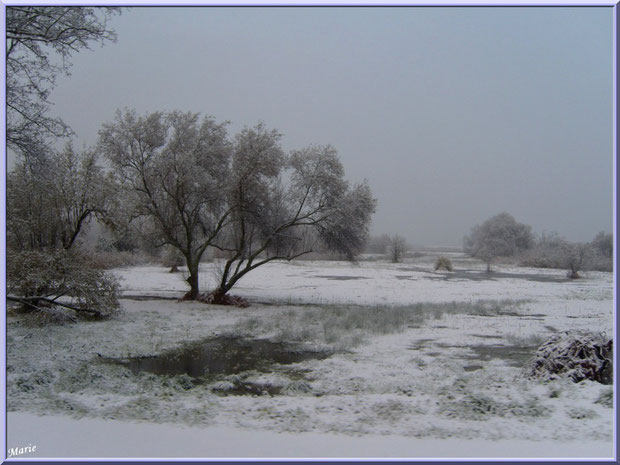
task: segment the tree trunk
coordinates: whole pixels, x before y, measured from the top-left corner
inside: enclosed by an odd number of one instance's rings
[[[491,272],[491,261],[488,261],[487,264],[486,272],[489,273]]]
[[[195,264],[188,261],[188,266],[189,276],[187,279],[187,281],[190,286],[190,291],[187,292],[184,297],[185,300],[196,300],[199,294],[199,281],[198,260]]]
[[[212,292],[213,299],[213,303],[220,303],[223,301],[224,297],[245,274],[252,269],[247,267],[232,275],[228,280],[227,277],[229,273],[225,272],[218,288]]]
[[[224,299],[229,289],[219,287],[213,291],[211,295],[212,295],[212,303],[215,304],[222,304],[224,303]]]

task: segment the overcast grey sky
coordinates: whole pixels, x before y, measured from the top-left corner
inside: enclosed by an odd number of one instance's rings
[[[73,56],[72,76],[60,79],[51,97],[55,111],[77,132],[79,143],[94,144],[101,124],[112,119],[117,108],[134,108],[139,112],[177,109],[214,115],[218,120],[231,120],[231,132],[260,121],[282,132],[285,150],[313,144],[331,144],[338,149],[349,179],[354,182],[367,178],[379,202],[372,233],[400,233],[417,245],[459,245],[472,226],[504,210],[539,231],[556,231],[572,240],[590,241],[599,230],[611,231],[613,215],[613,113],[612,7],[428,8],[209,8],[134,8],[113,19],[119,41]]]

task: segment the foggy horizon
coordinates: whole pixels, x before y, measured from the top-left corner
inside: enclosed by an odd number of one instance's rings
[[[505,210],[537,233],[556,232],[572,241],[591,241],[599,231],[613,232],[613,9],[609,7],[376,7],[372,8],[350,7],[134,7],[109,21],[118,41],[72,55],[71,77],[59,76],[49,99],[54,103],[51,114],[61,117],[76,133],[75,145],[95,145],[101,124],[113,120],[116,109],[131,108],[140,113],[178,109],[212,115],[220,122],[230,120],[229,135],[261,121],[283,134],[282,147],[287,151],[314,144],[335,146],[351,183],[367,180],[378,203],[370,234],[401,234],[414,246],[459,246],[472,227]]]

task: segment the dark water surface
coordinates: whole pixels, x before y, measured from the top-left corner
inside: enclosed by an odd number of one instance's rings
[[[270,372],[275,364],[291,364],[313,359],[324,359],[333,354],[326,352],[318,352],[297,350],[294,346],[286,344],[257,339],[246,339],[235,337],[218,337],[197,343],[172,351],[165,352],[159,355],[114,359],[109,361],[128,367],[135,375],[144,371],[160,375],[177,375],[186,374],[196,379],[216,375],[230,375],[252,370],[263,372]]]

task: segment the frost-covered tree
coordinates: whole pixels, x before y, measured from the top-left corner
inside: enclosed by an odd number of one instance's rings
[[[114,191],[98,162],[96,152],[90,149],[77,152],[69,143],[63,151],[33,158],[23,157],[7,177],[7,279],[9,300],[20,302],[27,308],[42,310],[60,306],[101,316],[111,313],[118,307],[116,286],[113,279],[95,267],[88,255],[78,250],[77,244],[84,227],[93,217],[106,218]]]
[[[351,258],[362,250],[375,202],[366,183],[351,188],[344,179],[344,171],[333,147],[312,147],[285,155],[279,144],[280,134],[261,125],[243,129],[231,143],[226,137],[226,124],[217,124],[211,116],[199,121],[198,115],[190,113],[154,113],[139,117],[134,111],[118,112],[114,122],[104,124],[100,134],[100,147],[113,165],[118,182],[123,187],[122,196],[134,218],[142,221],[142,230],[148,230],[160,246],[170,245],[182,253],[188,268],[190,290],[184,298],[193,299],[200,297],[198,276],[200,259],[210,245],[228,253],[218,287],[210,293],[210,301],[220,302],[238,280],[256,267],[276,259],[291,259],[310,252],[320,243]]]
[[[389,239],[387,248],[390,258],[393,263],[400,263],[404,255],[407,251],[409,247],[406,240],[403,236],[397,234],[395,235],[389,236]]]
[[[579,243],[570,243],[566,242],[561,250],[564,267],[567,268],[567,276],[572,279],[580,278],[579,272],[587,266],[588,262],[592,257],[592,249],[589,244]]]
[[[344,169],[334,148],[329,146],[313,146],[285,155],[279,144],[280,134],[261,124],[253,128],[246,128],[236,137],[233,157],[231,183],[229,187],[229,202],[232,212],[232,221],[217,241],[217,247],[230,254],[222,270],[218,287],[210,294],[209,300],[215,303],[224,302],[226,294],[243,276],[260,266],[277,259],[290,260],[316,250],[320,246],[339,253],[351,260],[363,250],[371,217],[376,203],[366,182],[351,187],[344,177]]]
[[[522,254],[521,261],[521,265],[542,268],[563,268],[566,266],[565,261],[565,252],[568,245],[568,241],[555,232],[547,233],[543,232],[535,241],[534,246]]]
[[[229,220],[231,211],[227,201],[230,173],[231,146],[227,138],[226,123],[217,123],[212,117],[206,116],[201,121],[198,114],[177,112],[165,113],[157,112],[138,117],[135,111],[117,111],[115,121],[104,124],[100,132],[100,147],[114,168],[117,181],[122,188],[121,194],[132,220],[142,221],[142,231],[148,231],[151,239],[159,246],[168,245],[178,250],[183,256],[189,272],[188,283],[191,288],[185,298],[196,299],[199,293],[199,263],[203,254]]]
[[[569,241],[555,233],[549,234],[542,234],[536,242],[535,246],[527,251],[523,256],[521,264],[527,266],[546,268],[567,269],[567,278],[576,279],[580,277],[579,271],[586,269],[591,269],[593,262],[596,257],[596,252],[591,244],[579,243],[574,243]]]
[[[49,116],[50,105],[49,96],[58,74],[69,74],[71,54],[89,48],[93,42],[115,41],[115,34],[108,26],[107,21],[111,15],[120,12],[119,8],[105,8],[52,6],[16,6],[6,6],[6,140],[8,147],[25,156],[38,156],[47,137],[65,137],[71,135],[71,130],[60,118]]]
[[[67,144],[64,150],[33,159],[22,158],[7,177],[7,240],[8,246],[17,250],[52,250],[58,248],[69,249],[74,245],[85,225],[95,216],[104,219],[109,209],[113,189],[100,166],[96,151],[92,149],[76,151],[71,144]]]
[[[74,247],[85,224],[95,215],[103,215],[111,192],[104,192],[107,185],[94,151],[77,152],[69,145],[63,152],[55,153],[49,149],[49,139],[67,137],[73,132],[59,117],[50,116],[49,96],[58,74],[69,74],[71,54],[90,47],[93,42],[115,40],[114,32],[107,27],[107,19],[119,8],[106,8],[27,6],[6,6],[6,146],[18,156],[15,168],[7,177],[7,283],[18,295],[11,295],[12,300],[18,299],[31,309],[62,305],[81,310],[88,309],[96,315],[102,315],[116,308],[116,287],[109,277],[94,268],[85,255],[79,253]],[[36,286],[27,291],[24,285],[35,281]],[[66,302],[67,297],[77,302],[77,306]]]
[[[518,223],[510,214],[503,212],[486,220],[483,224],[472,227],[470,235],[464,237],[464,249],[470,256],[478,258],[484,261],[487,265],[487,272],[491,271],[491,264],[494,258],[504,256],[513,256],[522,251],[531,248],[534,242],[534,239],[529,225]]]

